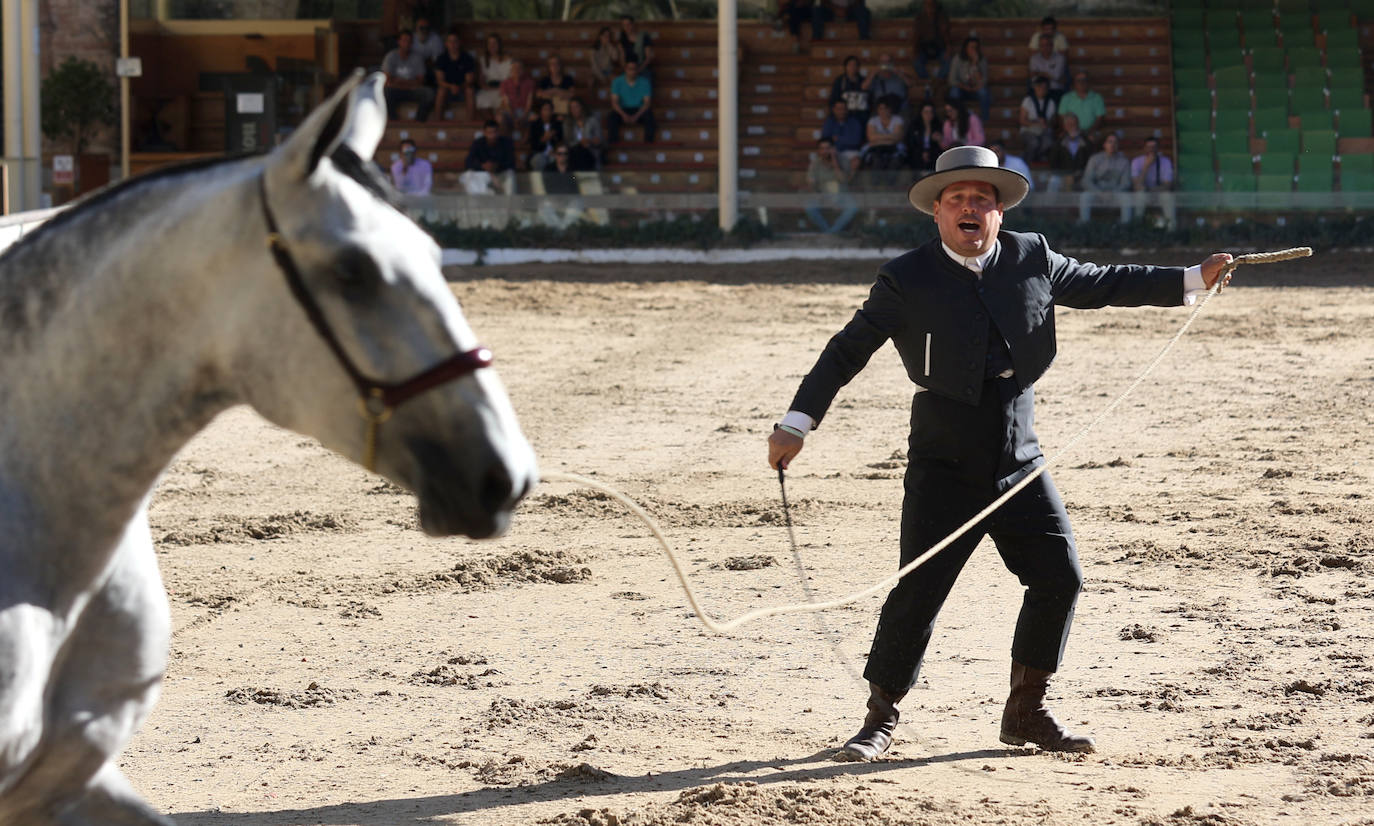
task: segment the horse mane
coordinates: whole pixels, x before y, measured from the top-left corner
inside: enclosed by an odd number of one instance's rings
[[[38,320],[45,318],[69,284],[60,281],[60,276],[43,266],[9,267],[21,256],[29,254],[56,234],[99,211],[108,204],[131,193],[138,193],[162,182],[241,162],[261,155],[239,154],[222,157],[206,158],[167,166],[108,186],[78,200],[11,245],[0,253],[0,333],[23,333],[34,321],[29,315],[30,299],[38,298]],[[376,164],[365,160],[346,145],[341,145],[329,156],[336,170],[357,183],[380,200],[403,212],[402,197]],[[5,272],[8,267],[16,272]]]

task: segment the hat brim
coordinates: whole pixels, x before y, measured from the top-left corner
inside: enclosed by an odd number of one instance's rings
[[[965,166],[948,169],[929,175],[915,182],[908,191],[908,199],[913,207],[929,216],[934,214],[933,205],[944,188],[961,181],[976,181],[988,183],[997,189],[999,201],[1005,211],[1019,204],[1028,193],[1030,185],[1026,178],[1017,171],[1001,167]]]

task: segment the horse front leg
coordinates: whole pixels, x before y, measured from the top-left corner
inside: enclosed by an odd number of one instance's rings
[[[171,823],[144,804],[113,763],[154,706],[164,672],[170,635],[170,615],[143,513],[139,514],[116,551],[109,577],[88,604],[69,637],[52,680],[47,724],[41,755],[24,779],[29,797],[40,800],[33,822],[70,826],[167,826]]]

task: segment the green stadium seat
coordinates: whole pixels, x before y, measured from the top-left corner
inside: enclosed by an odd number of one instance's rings
[[[1324,171],[1307,171],[1299,172],[1296,179],[1296,191],[1301,192],[1331,192],[1334,188],[1334,175],[1329,167]]]
[[[1216,153],[1245,154],[1250,154],[1249,133],[1245,130],[1224,132],[1219,130],[1214,135],[1214,145]]]
[[[1337,111],[1337,132],[1340,137],[1351,138],[1369,138],[1374,130],[1370,110],[1363,108],[1353,108]]]
[[[1215,112],[1215,131],[1219,133],[1226,132],[1242,132],[1248,135],[1250,130],[1250,114],[1248,109],[1219,109]]]
[[[1212,92],[1205,88],[1181,88],[1177,91],[1175,108],[1180,111],[1201,112],[1210,113],[1213,107],[1213,99]]]
[[[1252,90],[1256,109],[1281,109],[1286,114],[1289,108],[1290,93],[1287,76],[1285,75],[1277,79],[1267,76],[1262,78],[1258,76],[1254,79],[1255,85]]]
[[[1324,68],[1319,66],[1314,67],[1302,66],[1293,70],[1293,89],[1325,89],[1329,79],[1328,74]]]
[[[1300,120],[1301,128],[1304,133],[1311,131],[1334,131],[1334,121],[1332,111],[1315,107],[1309,110],[1301,111],[1296,113]]]
[[[1214,66],[1220,55],[1222,59],[1229,61],[1237,59],[1242,49],[1241,35],[1239,29],[1233,27],[1228,29],[1208,29],[1207,37],[1209,52]]]
[[[1220,15],[1228,13],[1233,16],[1246,5],[1246,0],[1207,0],[1207,7],[1210,15],[1215,14]]]
[[[1291,192],[1293,188],[1294,176],[1291,172],[1287,174],[1274,174],[1262,173],[1256,176],[1256,192]]]
[[[1286,128],[1265,132],[1262,136],[1265,140],[1265,154],[1284,153],[1290,155],[1295,155],[1301,150],[1301,134],[1299,130]]]
[[[1302,152],[1300,159],[1304,157],[1325,157],[1329,158],[1335,154],[1337,137],[1335,131],[1330,129],[1302,129]]]
[[[1175,35],[1185,31],[1201,30],[1205,24],[1206,12],[1201,8],[1181,8],[1176,6],[1170,10],[1171,27]]]
[[[1353,153],[1341,155],[1341,165],[1342,177],[1349,172],[1354,172],[1374,174],[1374,153]]]
[[[1222,192],[1233,192],[1252,193],[1256,191],[1256,177],[1253,172],[1247,173],[1238,172],[1230,174],[1220,174],[1219,179]]]
[[[1173,66],[1177,69],[1188,68],[1206,68],[1206,49],[1202,46],[1179,46],[1174,49],[1172,57]]]
[[[1322,68],[1321,52],[1313,45],[1309,44],[1297,46],[1290,43],[1286,48],[1289,71],[1295,72],[1302,68]]]
[[[1280,15],[1290,15],[1297,14],[1306,15],[1310,14],[1310,4],[1309,0],[1275,0],[1274,4],[1277,11]]]
[[[1251,47],[1251,68],[1257,76],[1260,72],[1281,74],[1286,71],[1285,53],[1282,49],[1274,46]]]
[[[1174,69],[1174,83],[1176,92],[1180,95],[1186,93],[1196,93],[1205,97],[1210,107],[1211,92],[1208,81],[1208,74],[1205,68],[1198,67],[1178,68]],[[1199,106],[1191,108],[1202,108]]]
[[[1359,36],[1357,30],[1350,27],[1347,16],[1344,20],[1322,27],[1325,38],[1325,47],[1329,56],[1334,51],[1357,52],[1359,48]],[[1325,15],[1322,22],[1325,23]]]
[[[1248,42],[1252,34],[1267,34],[1273,32],[1276,27],[1276,23],[1272,8],[1260,6],[1249,8],[1242,8],[1240,15],[1241,19],[1241,24]]]
[[[1329,91],[1329,98],[1330,108],[1334,110],[1342,110],[1361,109],[1365,108],[1365,94],[1363,88],[1357,87],[1333,87]]]
[[[1348,174],[1342,170],[1341,181],[1341,190],[1345,192],[1351,192],[1374,193],[1374,172],[1352,172]]]
[[[1196,164],[1200,158],[1208,169],[1212,168],[1213,146],[1211,133],[1188,133],[1180,132],[1178,136],[1178,152],[1181,164],[1186,157]]]
[[[1217,157],[1217,169],[1223,177],[1232,174],[1253,173],[1254,169],[1253,157],[1249,154],[1219,153]]]
[[[1191,192],[1214,192],[1216,188],[1216,174],[1209,169],[1196,168],[1190,169],[1181,167],[1179,174],[1179,183],[1182,191]]]
[[[1180,132],[1185,131],[1204,131],[1210,134],[1212,115],[1210,111],[1186,109],[1176,111],[1175,118]]]
[[[1278,174],[1292,176],[1295,166],[1297,152],[1290,152],[1266,150],[1260,157],[1260,174]]]
[[[1253,125],[1256,135],[1278,131],[1285,131],[1289,129],[1288,112],[1286,105],[1281,107],[1256,108],[1252,113]]]
[[[1250,73],[1247,67],[1240,65],[1223,66],[1218,68],[1214,62],[1213,76],[1215,81],[1215,88],[1220,96],[1224,89],[1229,95],[1241,90],[1245,90],[1248,99],[1248,92],[1250,88]]]
[[[1178,164],[1180,169],[1187,171],[1204,171],[1209,173],[1213,170],[1214,164],[1209,140],[1206,144],[1182,145],[1178,155]]]
[[[1315,0],[1312,4],[1325,23],[1327,17],[1331,17],[1333,21],[1339,20],[1344,16],[1348,25],[1349,9],[1348,0]]]

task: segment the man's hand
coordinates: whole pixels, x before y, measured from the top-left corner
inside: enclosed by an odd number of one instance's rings
[[[1221,275],[1224,266],[1234,260],[1230,253],[1214,253],[1201,263],[1201,275],[1205,286],[1210,290]],[[1222,284],[1222,288],[1228,285],[1232,275],[1228,272]]]
[[[769,437],[768,441],[769,449],[769,457],[768,461],[770,468],[776,469],[780,468],[785,469],[789,466],[790,462],[802,449],[804,445],[804,439],[781,429],[775,429]]]

